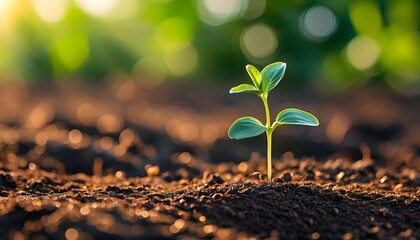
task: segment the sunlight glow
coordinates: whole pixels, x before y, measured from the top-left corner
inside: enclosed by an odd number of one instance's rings
[[[11,0],[0,0],[0,13],[2,13],[6,12],[12,3],[11,4]]]
[[[55,23],[60,21],[63,19],[67,12],[68,6],[68,1],[66,0],[33,0],[33,6],[35,11],[40,18],[44,21],[50,23]]]
[[[115,7],[117,6],[120,1],[118,0],[76,0],[76,4],[84,11],[92,15],[97,16],[105,16],[112,12]]]
[[[9,0],[0,0],[0,9],[2,9],[6,7],[7,5],[8,3],[9,5]]]
[[[13,2],[10,0],[0,0],[0,30],[3,30],[9,28],[11,19],[10,18],[12,10],[12,6]]]

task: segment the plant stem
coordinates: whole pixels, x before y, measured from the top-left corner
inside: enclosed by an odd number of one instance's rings
[[[268,182],[271,183],[272,181],[272,170],[271,155],[272,149],[271,151],[272,143],[272,130],[268,130],[266,131],[267,139],[267,174]]]
[[[267,146],[267,174],[268,182],[271,183],[272,181],[272,161],[271,157],[272,149],[272,133],[274,129],[271,125],[270,114],[268,103],[268,95],[266,94],[262,94],[261,97],[262,100],[265,108],[266,118],[266,126]]]

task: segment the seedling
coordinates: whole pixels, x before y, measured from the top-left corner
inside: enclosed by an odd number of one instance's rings
[[[257,136],[266,131],[267,143],[267,173],[268,182],[272,182],[272,163],[271,159],[272,145],[272,133],[278,126],[286,124],[296,125],[317,126],[319,125],[319,121],[314,115],[302,110],[294,108],[288,108],[281,111],[277,116],[274,122],[271,124],[270,115],[270,110],[268,104],[268,95],[270,91],[276,87],[285,74],[286,63],[280,62],[275,62],[265,67],[261,72],[255,67],[247,64],[246,69],[254,85],[248,84],[241,84],[230,89],[229,93],[233,94],[234,93],[249,92],[258,95],[262,100],[264,105],[266,117],[266,125],[262,124],[258,119],[248,116],[237,119],[230,127],[228,133],[229,137],[237,140]]]

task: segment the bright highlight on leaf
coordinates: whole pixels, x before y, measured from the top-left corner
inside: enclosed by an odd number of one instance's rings
[[[229,93],[233,94],[233,93],[250,92],[258,93],[260,91],[257,88],[249,84],[241,84],[237,86],[230,89]]]
[[[281,62],[277,62],[267,66],[262,70],[261,75],[262,81],[261,86],[261,90],[265,93],[267,93],[276,87],[285,74],[286,64],[286,63]]]
[[[267,161],[268,181],[272,182],[271,144],[272,146],[272,134],[276,127],[286,124],[295,125],[318,126],[319,122],[315,116],[305,111],[293,108],[289,108],[285,109],[278,114],[274,123],[271,125],[270,118],[270,114],[268,104],[268,93],[278,85],[285,73],[286,67],[286,63],[280,62],[276,62],[267,66],[260,72],[258,69],[251,65],[247,65],[246,69],[254,85],[246,84],[242,84],[230,89],[230,93],[252,92],[257,94],[262,99],[266,113],[266,125],[263,125],[258,119],[251,117],[243,117],[236,120],[230,127],[228,133],[229,137],[237,140],[257,136],[265,132],[267,137]]]
[[[261,134],[266,131],[266,127],[258,120],[252,117],[244,117],[237,119],[231,126],[228,133],[230,138],[238,140],[241,139],[248,138],[260,135]]]
[[[305,111],[298,109],[292,108],[288,108],[283,110],[277,115],[276,120],[276,124],[282,125],[283,124],[299,125],[314,126],[318,126],[319,122],[317,118],[313,115]]]
[[[249,75],[253,82],[255,87],[259,89],[261,82],[261,74],[259,70],[255,67],[251,65],[246,65],[246,69]]]

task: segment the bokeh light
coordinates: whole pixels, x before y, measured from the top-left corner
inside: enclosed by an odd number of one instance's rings
[[[118,131],[121,130],[123,121],[120,116],[115,115],[111,114],[105,114],[101,116],[100,116],[97,122],[97,127],[100,132],[105,133],[113,133]]]
[[[197,0],[198,11],[199,15],[204,22],[210,25],[217,26],[228,22],[238,17],[242,13],[246,6],[246,1],[236,0],[201,0],[203,1]]]
[[[381,49],[377,41],[367,36],[358,36],[350,41],[346,51],[349,62],[356,68],[359,70],[366,70],[374,66],[377,62],[380,56]]]
[[[241,48],[243,52],[248,59],[252,61],[257,61],[263,59],[269,58],[273,55],[277,48],[278,42],[277,38],[272,28],[265,24],[259,24],[250,27],[244,30],[241,37]]]
[[[327,40],[335,31],[337,27],[337,19],[335,15],[329,8],[322,6],[314,5],[307,11],[301,15],[299,21],[301,30],[306,37],[311,40],[315,42],[321,42]]]

